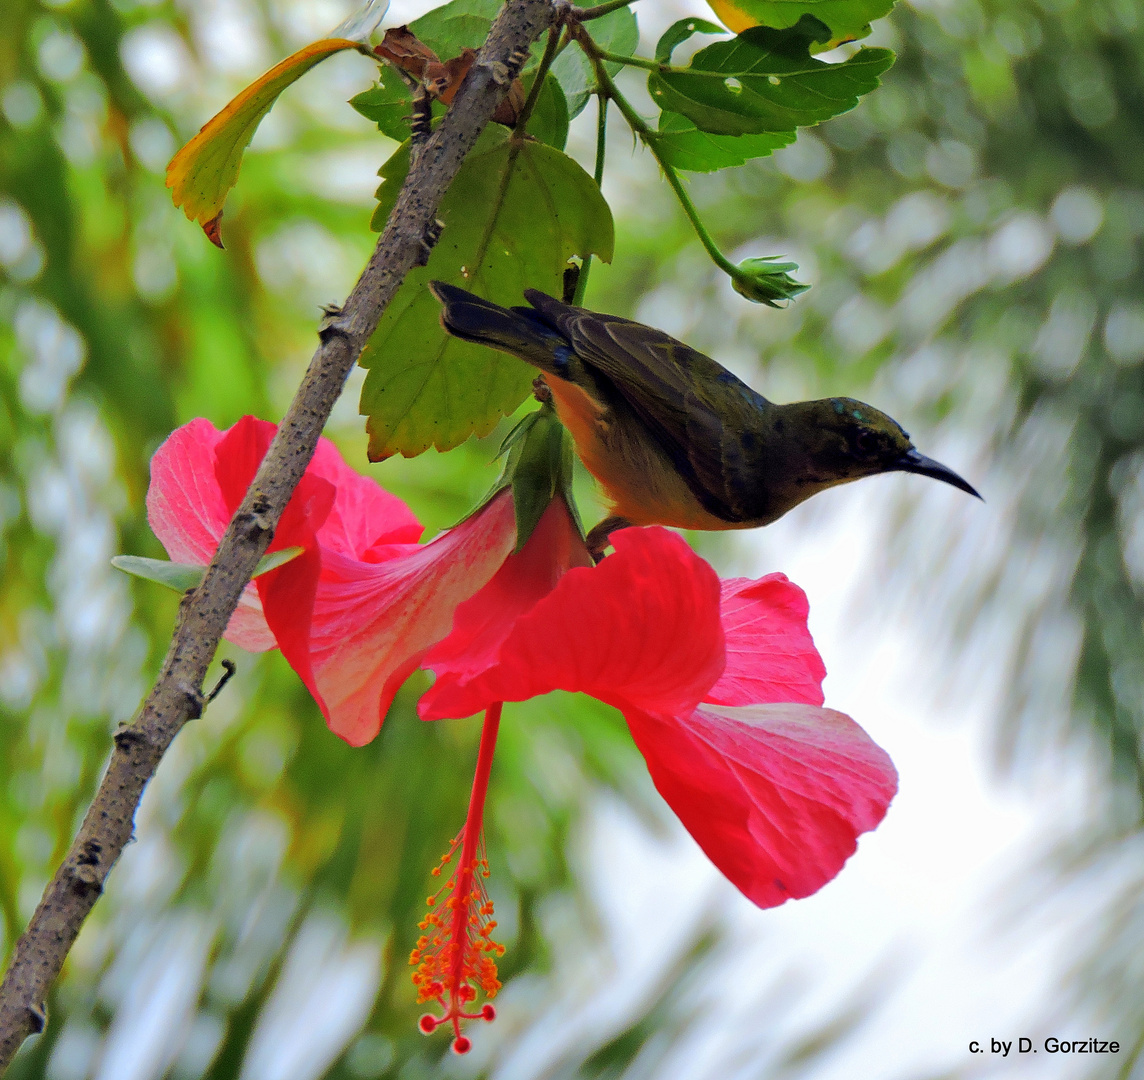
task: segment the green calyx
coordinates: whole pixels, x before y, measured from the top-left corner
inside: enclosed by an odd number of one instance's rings
[[[540,408],[524,417],[505,438],[500,453],[506,460],[501,476],[487,498],[485,503],[507,488],[512,489],[517,532],[516,552],[520,551],[531,536],[545,510],[557,495],[563,499],[582,537],[583,530],[572,495],[574,451],[572,439],[549,403],[542,403]]]

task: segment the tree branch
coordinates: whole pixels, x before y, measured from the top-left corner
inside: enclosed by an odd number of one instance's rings
[[[186,721],[201,714],[205,701],[202,689],[207,669],[244,588],[270,542],[283,511],[312,456],[325,423],[350,371],[409,269],[422,262],[435,236],[436,207],[509,86],[532,42],[560,18],[563,5],[552,0],[509,0],[493,25],[488,38],[438,130],[419,149],[387,225],[343,309],[329,313],[318,331],[321,343],[243,501],[231,521],[201,584],[181,604],[171,644],[156,682],[135,720],[117,730],[107,771],[68,854],[46,890],[30,924],[17,943],[0,991],[0,1075],[5,1071],[27,1036],[44,1030],[44,1000],[112,868],[132,834],[135,814],[144,788],[163,755]]]

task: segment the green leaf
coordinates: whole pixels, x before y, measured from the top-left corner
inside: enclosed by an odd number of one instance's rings
[[[206,567],[128,555],[118,555],[109,560],[114,567],[128,574],[158,583],[181,593],[197,587],[205,575]],[[252,577],[257,577],[289,562],[301,554],[304,548],[294,546],[266,555],[259,561]]]
[[[535,371],[515,358],[446,335],[439,324],[439,304],[425,286],[429,279],[442,279],[509,306],[521,303],[523,288],[534,287],[560,296],[563,272],[570,256],[592,254],[610,262],[614,240],[611,213],[595,182],[575,161],[552,147],[533,141],[512,142],[504,130],[490,125],[464,163],[437,211],[446,228],[426,267],[412,270],[387,310],[360,361],[369,370],[361,397],[361,412],[368,416],[369,457],[376,462],[398,452],[411,457],[431,447],[448,450],[472,435],[488,433],[502,415],[510,413],[527,397]],[[409,163],[406,145],[383,166],[374,227],[384,222],[393,206]]]
[[[387,72],[385,77],[387,81],[357,95],[348,102],[353,108],[368,119],[376,123],[381,132],[397,142],[403,142],[410,137],[409,118],[412,111],[412,101],[409,89],[397,74]],[[525,130],[539,140],[560,149],[565,145],[569,126],[568,107],[559,83],[549,72]],[[527,73],[522,80],[526,95],[531,86],[532,80]],[[433,102],[434,114],[442,114],[447,110],[438,102]]]
[[[676,21],[661,37],[655,50],[655,60],[664,63],[670,63],[673,50],[696,33],[725,35],[724,28],[706,20],[691,18]]]
[[[443,61],[456,56],[465,48],[478,49],[487,37],[492,24],[502,5],[502,0],[455,0],[435,9],[411,23],[409,28],[423,43],[431,48]]]
[[[127,555],[119,555],[111,559],[112,566],[128,574],[156,582],[176,591],[184,592],[197,587],[201,582],[207,567]]]
[[[258,562],[252,575],[252,579],[288,563],[303,553],[304,549],[299,546],[291,546],[263,556]]]
[[[727,27],[737,33],[757,25],[781,30],[796,25],[805,14],[813,16],[829,28],[831,42],[859,39],[870,34],[870,22],[889,13],[895,0],[708,0],[710,6]]]
[[[579,47],[567,47],[553,62],[551,71],[559,80],[567,99],[570,117],[575,118],[584,108],[595,87],[595,79],[591,64]],[[627,6],[586,24],[592,38],[600,48],[615,54],[629,56],[634,53],[639,41],[638,24],[634,12]],[[606,65],[608,71],[613,75],[622,65],[613,62]]]
[[[795,131],[730,136],[699,131],[690,120],[674,112],[666,111],[660,115],[659,131],[653,135],[658,150],[665,162],[677,169],[701,172],[708,172],[741,165],[750,159],[769,155],[775,150],[792,143],[796,137]]]
[[[567,140],[569,125],[569,109],[563,90],[558,80],[549,72],[546,76],[526,128],[528,133],[542,142],[559,150],[563,150]],[[526,76],[522,79],[526,94],[530,91],[534,77]]]
[[[735,135],[789,132],[821,122],[855,107],[860,96],[874,89],[895,58],[889,50],[879,48],[863,49],[843,63],[829,64],[810,57],[809,47],[826,28],[806,16],[795,29],[778,31],[765,28],[751,29],[728,41],[717,42],[696,53],[688,69],[650,74],[649,91],[661,108],[683,114],[701,131],[722,135]]]
[[[385,73],[385,81],[353,97],[349,103],[353,108],[368,119],[376,123],[382,133],[398,142],[403,142],[410,137],[409,119],[412,109],[411,92],[396,72],[390,70]]]

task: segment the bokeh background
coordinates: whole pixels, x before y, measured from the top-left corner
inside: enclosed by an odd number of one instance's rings
[[[588,303],[654,323],[714,354],[776,400],[844,393],[872,400],[986,493],[985,506],[914,477],[887,477],[826,494],[761,533],[693,539],[725,574],[784,570],[808,590],[830,705],[851,713],[892,754],[903,777],[900,797],[836,882],[810,899],[759,913],[721,881],[660,802],[617,714],[589,700],[560,695],[506,710],[487,831],[506,987],[465,1060],[419,1034],[406,962],[432,867],[463,819],[478,722],[421,724],[412,711],[420,685],[406,686],[375,743],[353,751],[327,732],[313,703],[279,655],[233,655],[240,675],[177,740],[145,796],[136,834],[52,994],[49,1030],[26,1045],[9,1075],[20,1080],[291,1080],[489,1076],[498,1080],[788,1078],[1144,1077],[1144,754],[1144,277],[1144,11],[1136,0],[902,0],[871,39],[900,53],[880,91],[773,157],[690,184],[694,197],[728,252],[794,257],[813,289],[784,312],[747,305],[708,263],[650,160],[615,126],[605,187],[618,221],[617,260],[594,271]],[[344,103],[374,77],[364,57],[338,55],[286,93],[259,131],[227,210],[223,255],[172,207],[162,181],[169,155],[249,79],[346,16],[339,0],[5,0],[0,47],[0,935],[6,954],[66,848],[98,779],[114,725],[132,714],[159,664],[175,614],[175,594],[120,576],[107,562],[117,552],[162,556],[143,516],[148,457],[173,427],[200,414],[225,427],[247,412],[280,418],[311,352],[319,305],[343,299],[373,243],[367,228],[377,167],[395,147]],[[407,499],[432,532],[460,518],[494,478],[495,437],[446,454],[367,465],[355,375],[327,430],[353,463]],[[642,0],[645,53],[675,17],[709,14],[700,0]],[[1118,1039],[1117,1057],[1047,1055],[1043,1037]],[[571,151],[590,162],[593,108],[574,126]],[[390,26],[432,6],[394,0]],[[1014,1043],[1008,1057],[987,1052],[992,1038]]]

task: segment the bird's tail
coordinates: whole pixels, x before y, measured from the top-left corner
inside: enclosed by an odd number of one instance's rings
[[[482,344],[513,355],[549,373],[559,374],[566,368],[571,349],[567,339],[544,320],[539,313],[530,308],[506,308],[460,288],[438,281],[431,281],[428,286],[436,298],[442,302],[441,322],[447,332],[461,339]]]

